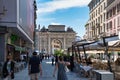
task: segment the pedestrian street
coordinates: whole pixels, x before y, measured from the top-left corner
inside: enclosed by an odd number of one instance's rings
[[[39,80],[57,80],[57,75],[55,77],[51,76],[53,75],[54,66],[50,65],[52,64],[51,60],[43,60],[42,65],[43,75],[39,77]],[[28,69],[26,67],[25,69],[19,72],[15,73],[15,79],[13,80],[30,80],[28,73]],[[89,80],[89,79],[78,76],[76,73],[68,71],[67,73],[68,79],[69,80]],[[57,74],[57,72],[55,73]]]

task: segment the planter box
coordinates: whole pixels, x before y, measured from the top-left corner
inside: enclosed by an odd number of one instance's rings
[[[115,70],[116,72],[120,72],[120,65],[118,66],[119,65],[115,65]]]
[[[100,70],[94,70],[94,71],[96,75],[96,80],[114,80],[114,78],[113,73],[109,72],[110,71]]]

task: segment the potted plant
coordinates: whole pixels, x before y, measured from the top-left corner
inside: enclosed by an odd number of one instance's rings
[[[117,68],[115,68],[117,72],[120,72],[120,58],[119,56],[115,62],[115,67]]]

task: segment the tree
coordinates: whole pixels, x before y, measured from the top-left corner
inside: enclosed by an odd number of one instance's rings
[[[63,56],[64,54],[63,55],[63,50],[61,49],[59,50],[55,50],[54,55],[59,56]]]

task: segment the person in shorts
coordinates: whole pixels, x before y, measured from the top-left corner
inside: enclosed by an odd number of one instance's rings
[[[42,74],[42,68],[40,63],[40,59],[37,54],[37,52],[33,52],[33,56],[30,58],[28,66],[28,72],[30,76],[31,79],[29,80],[38,80],[39,76],[39,72],[41,76]]]

